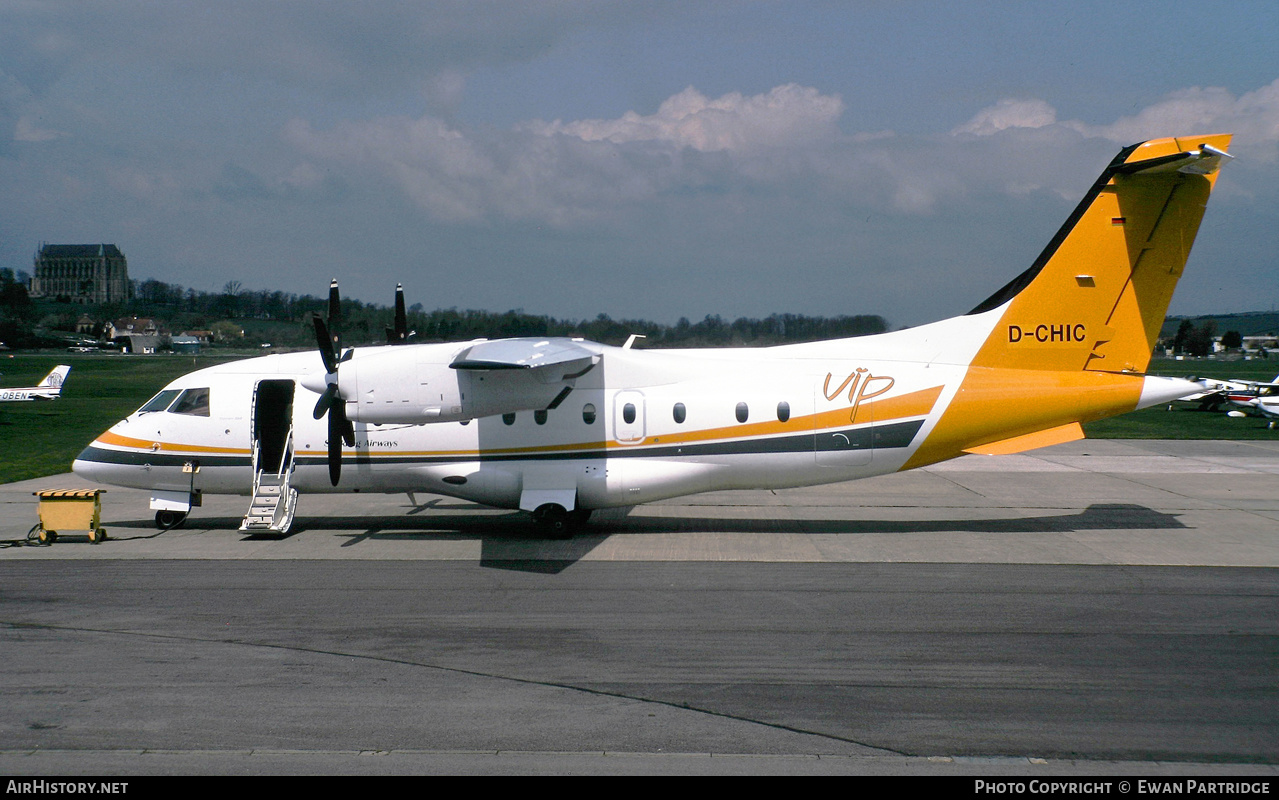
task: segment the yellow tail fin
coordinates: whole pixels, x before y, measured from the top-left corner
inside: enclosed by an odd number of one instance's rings
[[[1008,304],[1002,318],[974,361],[972,366],[1044,370],[1094,370],[1110,372],[1141,372],[1146,369],[1174,289],[1183,270],[1220,165],[1231,137],[1227,134],[1159,139],[1126,148],[1113,160],[1032,267],[972,311],[979,314]]]
[[[1230,138],[1229,134],[1154,140],[1125,149],[1113,160],[1032,267],[975,309],[972,314],[999,313],[999,319],[972,361],[952,399],[903,470],[968,453],[1008,454],[1082,437],[1082,423],[1122,413],[1172,397],[1190,385],[1164,386],[1159,379],[1138,375],[1146,369],[1176,283],[1181,274]]]

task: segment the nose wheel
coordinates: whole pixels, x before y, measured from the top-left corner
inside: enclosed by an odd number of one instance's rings
[[[159,510],[155,516],[155,521],[156,527],[162,530],[170,530],[180,526],[185,523],[188,513],[174,510]]]

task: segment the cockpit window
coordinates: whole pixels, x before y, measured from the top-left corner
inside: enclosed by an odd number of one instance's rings
[[[170,409],[170,413],[203,416],[210,416],[209,403],[209,388],[205,388],[195,388],[184,391],[179,399]]]
[[[173,390],[167,389],[160,392],[138,410],[138,413],[147,413],[151,412],[162,411],[168,407],[176,397],[180,394],[180,390]]]

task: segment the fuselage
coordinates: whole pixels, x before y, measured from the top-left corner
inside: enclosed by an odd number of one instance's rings
[[[500,507],[522,508],[558,527],[568,512],[639,503],[708,490],[816,485],[915,468],[970,452],[1002,455],[1083,437],[1082,423],[1186,396],[1203,388],[1187,381],[1143,375],[1230,141],[1228,134],[1150,140],[1123,149],[1102,173],[1034,264],[967,314],[929,325],[875,336],[758,349],[638,350],[567,339],[505,339],[492,342],[370,347],[340,353],[325,321],[315,318],[318,352],[265,357],[202,370],[183,377],[84,449],[73,469],[91,480],[152,490],[152,508],[184,514],[205,493],[252,494],[243,529],[287,530],[300,492],[437,492]],[[341,317],[336,282],[330,287],[329,322]]]
[[[248,494],[253,486],[254,444],[262,439],[266,406],[279,407],[291,430],[292,486],[300,492],[433,492],[500,507],[532,509],[540,500],[562,498],[582,509],[622,506],[710,490],[813,485],[893,472],[921,463],[921,447],[965,383],[972,357],[1001,316],[999,310],[877,336],[757,349],[637,350],[582,343],[600,356],[597,365],[572,381],[571,390],[552,408],[524,410],[461,421],[390,424],[355,423],[355,446],[342,448],[341,483],[331,486],[326,467],[328,428],[311,413],[320,395],[303,384],[323,385],[324,367],[316,353],[273,355],[198,370],[175,381],[153,402],[105,432],[75,460],[74,471],[90,480],[166,493]],[[1006,370],[1007,402],[991,397],[965,434],[970,443],[1051,427],[1064,412],[1052,404],[1027,406],[1015,393],[1025,370]],[[398,358],[406,365],[402,381],[414,381],[411,364],[446,362],[473,343],[357,348],[350,360]],[[1122,387],[1082,417],[1098,417],[1135,408],[1147,387],[1142,375],[1105,377]],[[929,462],[958,455],[963,449],[949,444],[926,455]],[[263,385],[274,389],[275,403],[264,403]],[[1061,419],[1081,419],[1077,403]]]
[[[60,395],[60,389],[41,387],[15,387],[0,389],[0,402],[19,402],[57,399]]]

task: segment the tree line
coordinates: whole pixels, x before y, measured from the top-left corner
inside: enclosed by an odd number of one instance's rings
[[[762,319],[744,318],[729,320],[712,314],[695,323],[684,317],[672,325],[641,319],[613,319],[605,313],[584,321],[529,314],[520,309],[498,312],[452,308],[427,311],[419,302],[408,309],[408,327],[417,342],[460,341],[478,338],[537,337],[581,337],[608,344],[623,344],[633,333],[645,336],[644,347],[678,347],[759,346],[868,335],[888,331],[887,321],[880,315],[809,316],[794,314],[774,314]],[[9,270],[1,270],[0,285],[0,339],[22,345],[38,334],[38,330],[72,332],[81,315],[88,314],[103,321],[121,317],[151,317],[171,331],[214,329],[220,321],[236,320],[254,338],[268,339],[275,345],[308,346],[314,342],[312,316],[327,314],[327,297],[263,290],[244,290],[238,281],[229,281],[220,292],[207,292],[151,279],[134,282],[133,300],[126,304],[83,305],[45,300],[36,305],[27,297],[25,284]],[[351,345],[385,342],[385,330],[393,325],[393,308],[343,297],[341,304],[341,327],[344,344]],[[4,323],[12,317],[14,330],[6,334]]]

